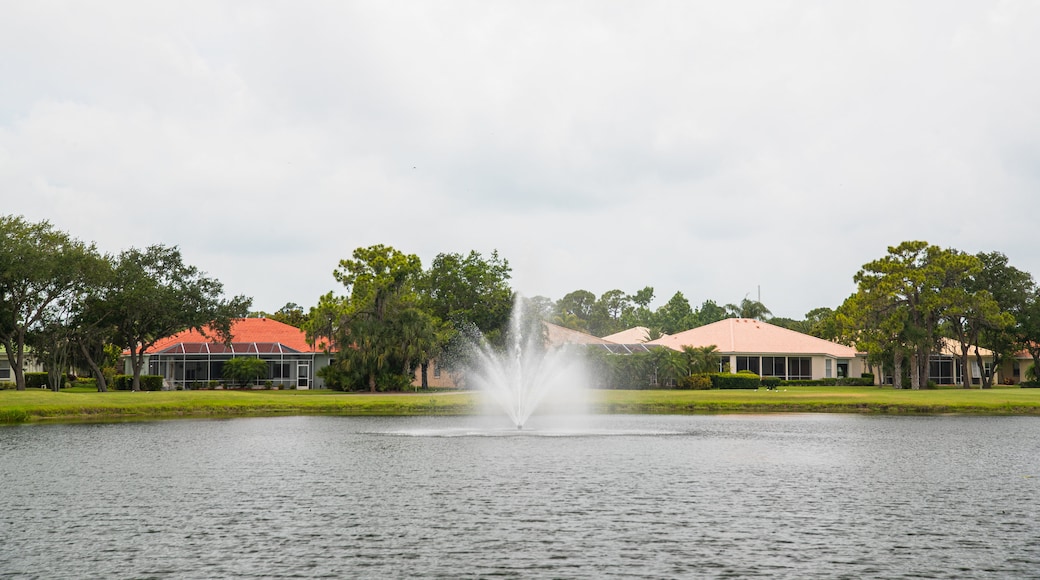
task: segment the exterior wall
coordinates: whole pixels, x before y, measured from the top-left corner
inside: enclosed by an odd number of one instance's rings
[[[14,383],[15,379],[14,371],[9,362],[5,350],[0,349],[0,382],[9,382]],[[44,370],[41,364],[31,355],[27,353],[23,362],[23,372],[27,373],[34,372],[43,372]]]
[[[827,378],[838,378],[838,368],[839,363],[848,365],[847,377],[860,377],[862,373],[866,372],[866,362],[864,357],[858,356],[849,359],[835,357],[831,355],[807,355],[795,353],[730,353],[721,355],[722,362],[728,364],[731,373],[737,372],[737,356],[764,357],[805,358],[811,358],[811,380],[817,380]],[[832,371],[828,377],[827,372],[827,363],[829,359]],[[786,372],[790,375],[790,366],[789,361],[785,361]]]
[[[1033,361],[1030,356],[1021,354],[1014,357],[1009,357],[1005,358],[998,370],[998,374],[997,379],[999,384],[1019,384],[1026,380],[1028,369],[1034,365]]]
[[[462,378],[455,374],[449,372],[445,369],[441,369],[438,365],[438,361],[434,360],[430,362],[427,375],[427,380],[429,388],[452,389],[458,388]],[[418,368],[415,372],[412,383],[412,387],[419,388],[422,384],[422,369]]]

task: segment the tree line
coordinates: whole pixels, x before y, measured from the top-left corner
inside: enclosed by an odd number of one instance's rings
[[[21,216],[0,216],[0,339],[19,390],[25,390],[26,353],[31,352],[48,373],[50,386],[56,390],[62,386],[68,368],[89,368],[101,391],[107,390],[108,381],[115,373],[121,352],[128,351],[131,363],[134,390],[139,390],[145,351],[160,339],[185,329],[210,327],[222,341],[228,339],[232,319],[246,315],[252,300],[242,296],[224,299],[222,283],[185,263],[178,248],[161,245],[127,249],[117,254],[101,254],[94,244],[81,241],[45,222],[29,222]]]
[[[820,336],[851,345],[868,353],[869,360],[883,368],[893,379],[893,385],[899,389],[908,378],[911,388],[918,389],[927,384],[931,357],[947,339],[956,345],[964,389],[971,386],[970,362],[974,362],[980,370],[982,386],[993,385],[995,373],[1003,361],[1021,351],[1028,351],[1033,361],[1032,374],[1040,367],[1040,293],[1032,275],[1009,264],[1008,257],[998,251],[971,254],[918,241],[908,241],[888,248],[886,255],[863,266],[854,277],[858,289],[822,322]],[[993,352],[992,365],[984,364],[982,348]]]
[[[135,389],[139,389],[145,352],[160,339],[189,328],[211,328],[215,339],[227,342],[234,317],[263,315],[302,328],[313,343],[326,345],[335,355],[334,363],[320,371],[327,384],[342,389],[393,390],[409,387],[418,368],[424,388],[432,359],[447,367],[475,332],[493,343],[502,342],[514,303],[509,262],[496,253],[440,253],[425,269],[418,257],[382,244],[358,248],[332,271],[343,290],[326,292],[309,311],[291,301],[274,313],[248,312],[251,300],[243,296],[224,298],[222,283],[186,263],[177,247],[158,245],[108,255],[43,221],[34,223],[17,216],[0,216],[0,338],[19,389],[25,389],[25,356],[30,350],[51,374],[51,387],[58,388],[64,368],[89,368],[103,391],[122,351],[129,353]],[[538,295],[520,302],[529,320],[544,320],[602,337],[636,326],[646,327],[648,340],[734,317],[754,318],[859,348],[901,388],[905,378],[914,389],[927,383],[929,360],[947,338],[959,346],[961,368],[969,370],[972,357],[991,385],[996,367],[1014,353],[1027,349],[1040,369],[1040,291],[1031,275],[1010,265],[1000,252],[970,254],[913,240],[888,249],[888,254],[863,266],[854,277],[858,290],[835,309],[821,307],[808,312],[803,320],[774,317],[761,302],[747,298],[724,306],[708,299],[695,309],[680,291],[653,310],[654,288],[648,286],[629,294],[616,288],[599,295],[578,289],[555,301]],[[711,353],[689,351],[666,364],[675,377],[691,376],[714,364]],[[983,348],[993,352],[993,365],[983,364]],[[969,386],[970,372],[964,371],[964,386]]]

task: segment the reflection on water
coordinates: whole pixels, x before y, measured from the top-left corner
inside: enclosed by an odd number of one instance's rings
[[[505,576],[566,578],[637,577],[1037,577],[1040,570],[1040,419],[1023,417],[872,417],[841,415],[759,416],[600,416],[576,426],[532,422],[523,432],[480,418],[368,418],[300,417],[82,425],[29,425],[0,427],[0,573],[38,577],[413,577]]]

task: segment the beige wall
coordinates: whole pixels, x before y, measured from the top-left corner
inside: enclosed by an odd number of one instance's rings
[[[459,377],[455,376],[444,369],[440,369],[438,377],[438,370],[437,361],[435,360],[430,362],[427,375],[428,385],[431,388],[453,389],[458,387]],[[415,372],[412,383],[412,387],[421,387],[422,383],[421,368],[417,368]]]

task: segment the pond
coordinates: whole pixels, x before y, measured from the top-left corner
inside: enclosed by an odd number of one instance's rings
[[[536,417],[520,432],[496,419],[477,417],[371,418],[317,416],[0,427],[0,575],[36,577],[188,578],[251,577],[457,578],[461,577],[588,578],[763,577],[983,578],[1040,577],[1040,419],[1029,417],[916,417],[803,414],[795,415],[598,416],[555,422]]]

